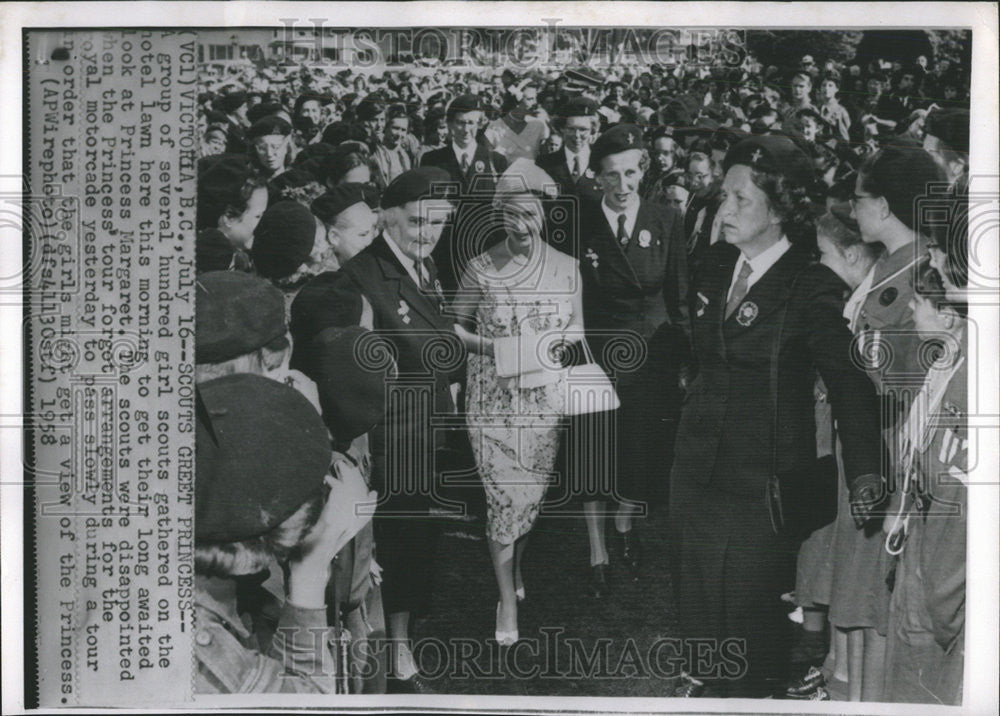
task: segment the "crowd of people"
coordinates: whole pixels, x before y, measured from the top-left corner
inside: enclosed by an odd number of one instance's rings
[[[788,68],[633,68],[618,75],[586,68],[525,73],[441,69],[428,74],[300,71],[277,85],[257,69],[207,82],[200,97],[203,149],[198,171],[197,663],[199,691],[435,692],[411,652],[410,623],[430,610],[438,532],[431,513],[468,520],[441,475],[478,475],[485,501],[485,535],[497,582],[496,641],[507,648],[519,641],[518,608],[529,592],[520,564],[545,500],[577,505],[588,532],[589,598],[602,600],[651,561],[670,571],[682,639],[737,640],[743,669],[724,674],[717,663],[689,663],[664,688],[664,696],[725,696],[960,703],[964,662],[967,252],[961,210],[968,183],[968,89],[947,62],[818,64],[806,54]],[[671,554],[643,553],[644,516],[664,504]],[[948,229],[924,226],[916,201],[934,187],[954,216]]]

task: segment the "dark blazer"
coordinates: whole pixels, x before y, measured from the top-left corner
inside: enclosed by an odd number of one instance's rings
[[[301,351],[308,351],[308,340],[326,327],[359,325],[362,295],[372,307],[374,332],[390,344],[400,379],[395,390],[414,393],[412,400],[401,394],[387,397],[390,409],[383,422],[372,433],[372,448],[376,473],[380,472],[380,458],[384,458],[389,450],[402,450],[404,445],[428,455],[433,468],[434,452],[446,446],[443,430],[430,430],[428,410],[437,415],[454,413],[454,404],[450,388],[454,374],[461,370],[464,351],[453,329],[453,321],[442,313],[437,295],[422,292],[387,244],[388,239],[381,234],[366,248],[341,267],[340,271],[321,274],[307,283],[293,302],[291,328],[296,345],[296,364],[301,358]],[[421,406],[419,393],[429,390],[430,405]],[[364,353],[375,359],[385,351],[374,347]],[[384,487],[384,474],[374,474],[379,490]]]
[[[420,165],[438,167],[448,172],[452,180],[458,184],[460,191],[455,212],[432,255],[439,272],[443,288],[449,295],[457,289],[458,282],[470,259],[480,254],[503,237],[501,227],[490,207],[494,196],[497,178],[506,170],[508,163],[504,156],[490,149],[488,144],[479,141],[467,172],[463,173],[450,143],[444,147],[425,153],[420,160]]]
[[[806,474],[816,455],[813,386],[817,370],[826,386],[842,442],[845,472],[849,484],[861,474],[882,474],[878,400],[871,379],[851,361],[852,336],[842,315],[844,284],[831,270],[812,261],[806,250],[793,246],[751,288],[743,302],[728,320],[724,317],[727,294],[740,251],[722,241],[707,249],[695,291],[692,342],[697,372],[680,420],[672,481],[708,485],[728,493],[763,500],[767,481],[775,468],[779,475]],[[780,321],[786,304],[780,347],[777,380],[777,445],[774,449],[770,365]]]
[[[543,170],[557,182],[561,194],[575,196],[588,200],[599,200],[602,195],[601,190],[594,176],[586,176],[587,167],[583,167],[584,172],[578,180],[574,180],[567,165],[565,148],[561,148],[555,152],[540,155],[536,160],[536,165]]]
[[[687,292],[688,278],[681,215],[672,208],[641,200],[633,233],[627,247],[623,248],[611,228],[598,201],[582,202],[580,216],[581,233],[578,257],[583,287],[584,321],[589,343],[598,362],[607,370],[613,371],[617,368],[603,355],[606,344],[624,331],[634,332],[644,341],[648,341],[659,327],[666,322],[680,329],[686,337],[690,332]],[[619,386],[633,382],[640,373],[629,371],[618,374]]]

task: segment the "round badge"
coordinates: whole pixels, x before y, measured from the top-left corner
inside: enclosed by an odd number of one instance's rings
[[[888,287],[880,294],[879,299],[880,304],[884,306],[889,306],[898,297],[898,289],[894,287]]]
[[[638,238],[638,243],[641,248],[649,248],[651,241],[651,235],[649,231],[645,229],[640,231]]]
[[[485,169],[485,165],[483,161],[479,160],[477,160],[475,164],[475,171],[478,173],[482,173]]]
[[[744,327],[751,325],[758,315],[759,309],[755,303],[747,301],[741,304],[737,312],[737,322]]]

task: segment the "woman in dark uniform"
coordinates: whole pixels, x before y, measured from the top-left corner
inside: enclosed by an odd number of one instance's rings
[[[791,140],[774,135],[744,139],[727,153],[719,214],[724,240],[708,248],[696,283],[692,335],[696,371],[680,420],[671,481],[670,523],[681,636],[687,640],[687,667],[674,695],[763,696],[772,678],[781,677],[789,624],[778,597],[793,586],[797,542],[769,507],[768,485],[777,474],[785,497],[781,502],[787,525],[804,512],[805,505],[790,498],[797,481],[806,480],[816,455],[813,384],[817,370],[825,383],[843,444],[845,471],[857,520],[863,522],[882,492],[878,402],[871,381],[851,360],[851,335],[841,314],[844,285],[832,270],[812,260],[815,236],[805,189],[812,177],[811,161]],[[697,639],[711,645],[709,659],[695,647]]]

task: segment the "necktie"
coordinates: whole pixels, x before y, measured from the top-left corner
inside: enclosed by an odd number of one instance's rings
[[[575,154],[573,162],[573,169],[572,173],[574,180],[579,179],[581,172],[580,156]]]
[[[469,159],[467,153],[462,155],[461,167],[462,173],[465,174],[467,173],[470,165]]]
[[[731,295],[726,305],[726,310],[725,315],[727,320],[731,316],[748,292],[748,279],[752,272],[752,268],[748,262],[744,261],[739,273]]]
[[[440,300],[441,296],[437,289],[435,281],[435,273],[433,269],[433,262],[429,257],[421,261],[417,262],[416,266],[420,277],[420,287],[422,292],[426,294],[433,295]]]
[[[626,232],[625,226],[627,218],[625,214],[619,214],[617,218],[618,227],[617,238],[623,247],[626,246],[629,240],[629,236]]]

